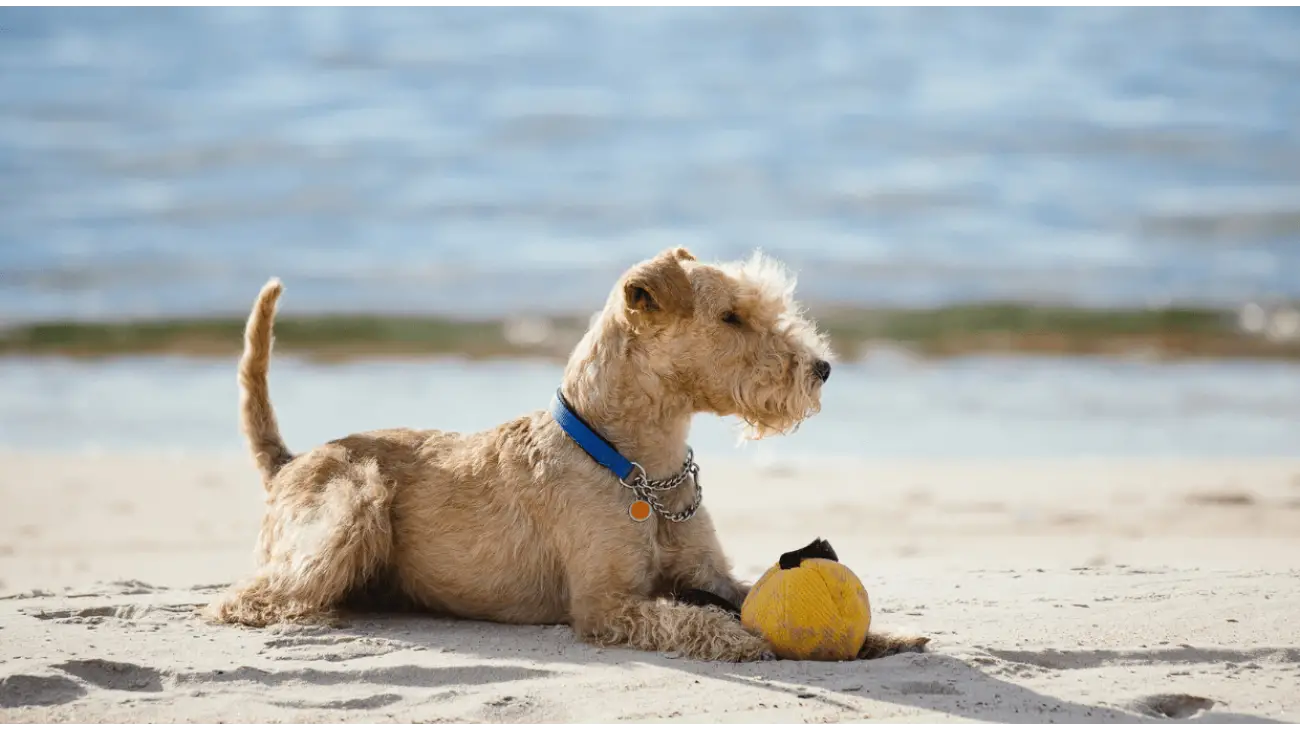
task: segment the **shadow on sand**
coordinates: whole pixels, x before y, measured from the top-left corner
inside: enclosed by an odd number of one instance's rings
[[[1060,664],[1072,652],[1042,651],[1057,664],[1033,662],[1035,654],[990,648],[957,658],[933,646],[926,653],[897,655],[869,661],[834,663],[777,661],[742,664],[709,663],[622,649],[600,650],[577,641],[566,627],[509,626],[407,615],[366,615],[350,617],[346,625],[332,631],[494,660],[533,660],[552,665],[604,665],[623,667],[647,665],[695,678],[728,682],[768,694],[761,706],[771,708],[802,704],[815,714],[837,721],[873,718],[872,708],[861,700],[914,708],[928,714],[992,722],[1133,722],[1156,721],[1273,723],[1269,718],[1218,711],[1213,699],[1179,694],[1158,694],[1160,687],[1134,688],[1133,694],[1090,705],[1047,695],[1015,681],[1057,671],[1101,665],[1091,660],[1099,652],[1079,651],[1080,662]],[[630,713],[630,720],[675,717],[672,707]],[[556,645],[532,650],[540,631]]]

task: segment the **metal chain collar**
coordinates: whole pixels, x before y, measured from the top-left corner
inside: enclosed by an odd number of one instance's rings
[[[702,501],[702,486],[699,480],[699,465],[694,462],[692,449],[688,447],[685,461],[680,472],[668,478],[657,480],[648,479],[645,469],[633,461],[634,472],[630,482],[620,479],[620,483],[625,487],[631,489],[638,498],[648,503],[654,512],[672,522],[685,522],[695,515]],[[689,476],[695,488],[695,495],[692,504],[680,512],[669,510],[654,493],[670,491],[681,486]]]

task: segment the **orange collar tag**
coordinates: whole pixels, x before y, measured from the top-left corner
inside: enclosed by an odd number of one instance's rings
[[[648,501],[639,499],[633,501],[629,509],[629,514],[634,521],[639,523],[648,520],[652,513],[651,506]]]

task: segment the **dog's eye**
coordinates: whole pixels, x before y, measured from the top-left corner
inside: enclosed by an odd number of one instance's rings
[[[726,324],[734,326],[739,326],[743,324],[742,320],[739,315],[732,311],[728,311],[723,315],[722,320]]]

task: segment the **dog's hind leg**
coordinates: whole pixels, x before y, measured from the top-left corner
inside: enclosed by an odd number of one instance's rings
[[[871,632],[866,638],[863,645],[858,654],[858,659],[873,659],[903,653],[918,653],[923,652],[930,641],[928,637],[912,635]]]
[[[312,453],[299,458],[320,463],[290,464],[269,495],[267,512],[262,528],[258,570],[247,580],[232,587],[227,594],[207,607],[205,614],[212,620],[259,627],[279,623],[331,623],[336,609],[354,589],[359,588],[388,564],[393,546],[390,512],[391,492],[374,460],[355,463]],[[313,480],[294,479],[307,476],[327,476],[323,483]]]

